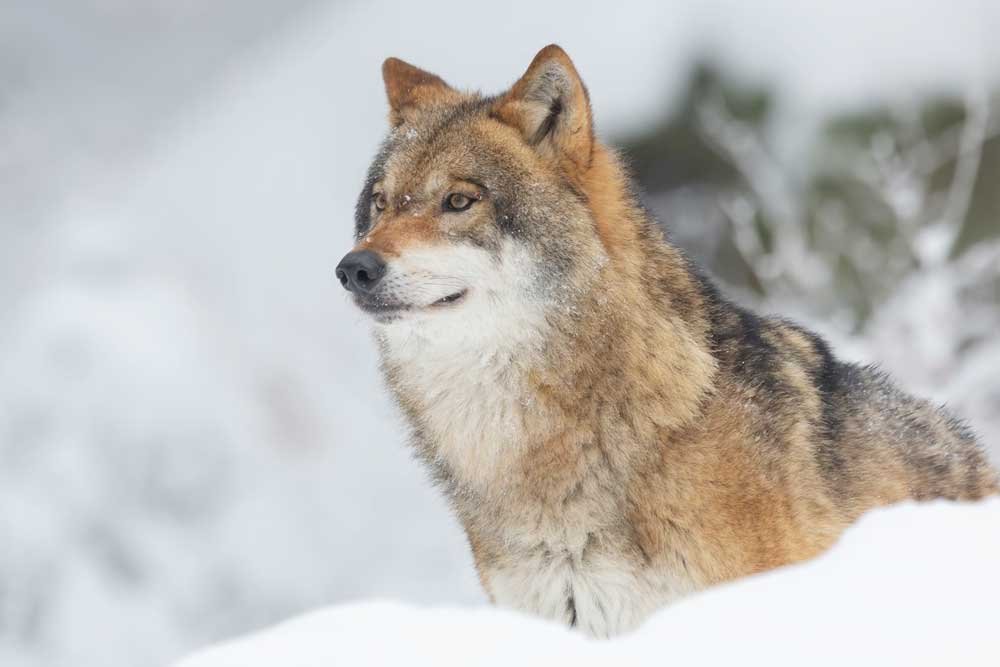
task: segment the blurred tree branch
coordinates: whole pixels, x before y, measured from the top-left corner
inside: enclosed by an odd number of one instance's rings
[[[735,83],[711,65],[695,66],[687,90],[672,113],[647,133],[622,142],[635,170],[671,235],[719,276],[754,299],[796,301],[808,312],[841,318],[849,329],[861,330],[873,314],[914,271],[956,262],[970,249],[1000,237],[1000,193],[993,183],[1000,182],[1000,122],[989,94],[980,90],[961,100],[947,97],[831,115],[817,130],[808,156],[784,165],[774,148],[777,129],[771,121],[774,95],[764,87]]]

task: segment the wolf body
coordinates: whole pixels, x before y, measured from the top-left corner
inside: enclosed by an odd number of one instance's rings
[[[436,76],[392,58],[383,66],[392,130],[369,171],[356,210],[356,245],[337,269],[338,277],[372,319],[385,379],[412,427],[414,449],[434,474],[466,532],[482,583],[493,602],[579,627],[591,636],[606,637],[632,629],[657,608],[691,591],[814,556],[829,546],[864,510],[906,499],[975,500],[998,491],[997,477],[969,430],[941,409],[899,391],[878,369],[838,362],[822,338],[786,320],[759,316],[728,301],[662,234],[637,201],[620,157],[595,139],[587,91],[569,57],[555,45],[543,48],[517,83],[498,97],[458,91]]]

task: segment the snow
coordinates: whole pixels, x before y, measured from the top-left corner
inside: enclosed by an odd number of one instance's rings
[[[1000,663],[999,579],[995,568],[1000,559],[1000,498],[973,504],[907,504],[872,512],[847,531],[836,547],[811,562],[791,566],[706,591],[660,611],[635,633],[610,641],[589,640],[562,627],[509,612],[487,608],[421,607],[392,602],[363,602],[324,608],[251,636],[206,650],[178,663],[176,667],[322,667],[330,665],[586,665],[739,664],[796,665],[893,664],[922,665],[995,665]]]

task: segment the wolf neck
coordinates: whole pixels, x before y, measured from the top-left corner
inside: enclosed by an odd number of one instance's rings
[[[698,281],[679,252],[662,241],[649,219],[631,200],[623,170],[610,152],[598,146],[590,169],[581,182],[608,259],[592,286],[576,296],[573,308],[543,314],[535,334],[477,350],[427,349],[401,355],[390,340],[380,338],[385,369],[392,389],[415,429],[419,452],[454,490],[483,495],[505,495],[531,487],[544,488],[546,494],[569,493],[597,465],[616,468],[615,475],[628,474],[627,468],[649,454],[674,430],[689,424],[698,414],[717,371],[708,340],[708,322]],[[658,276],[659,283],[650,283],[647,276]]]
[[[614,402],[634,419],[648,418],[665,430],[684,426],[697,416],[716,375],[716,361],[711,348],[710,320],[702,283],[680,251],[666,242],[653,220],[635,202],[625,170],[614,153],[598,144],[593,151],[591,165],[579,183],[587,198],[599,238],[609,259],[593,289],[583,295],[575,311],[580,316],[564,320],[551,338],[546,359],[557,358],[553,350],[560,350],[563,357],[543,374],[568,393],[570,387],[594,387],[593,396],[576,396],[586,411]]]

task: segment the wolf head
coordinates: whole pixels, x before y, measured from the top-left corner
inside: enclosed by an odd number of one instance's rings
[[[336,271],[339,280],[383,331],[401,328],[451,338],[464,331],[479,338],[492,332],[533,331],[544,325],[555,307],[571,310],[576,299],[596,287],[607,258],[607,244],[594,214],[595,194],[589,184],[597,150],[587,92],[571,60],[560,47],[551,45],[539,52],[522,77],[506,93],[490,97],[455,90],[438,77],[392,57],[384,62],[383,75],[389,103],[391,130],[370,169],[356,207],[355,248],[343,258]]]
[[[502,480],[524,451],[539,444],[590,437],[588,427],[569,427],[598,413],[616,420],[614,391],[645,397],[644,404],[670,406],[650,422],[657,428],[673,427],[696,415],[716,367],[711,353],[703,286],[680,252],[665,242],[653,219],[636,203],[627,173],[617,156],[595,139],[588,94],[572,62],[558,46],[545,47],[508,91],[493,97],[456,91],[438,77],[393,58],[383,65],[392,129],[372,165],[357,205],[354,249],[337,266],[337,276],[362,310],[372,315],[385,381],[413,426],[418,450],[441,479],[482,491],[507,489]],[[561,444],[550,454],[553,463],[563,460]]]

